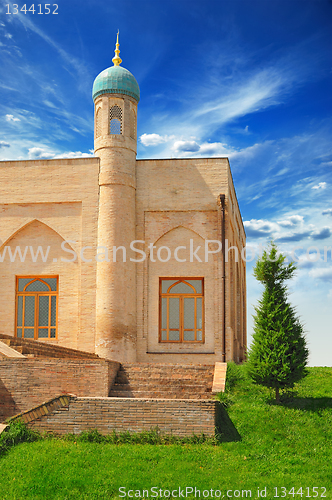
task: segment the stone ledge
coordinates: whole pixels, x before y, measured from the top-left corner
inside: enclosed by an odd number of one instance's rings
[[[227,363],[216,362],[215,365],[214,376],[212,390],[212,394],[216,394],[220,392],[224,392],[225,391],[225,387],[227,368]]]
[[[5,343],[1,341],[0,342],[0,354],[6,358],[25,358],[25,356],[11,347],[9,346]]]

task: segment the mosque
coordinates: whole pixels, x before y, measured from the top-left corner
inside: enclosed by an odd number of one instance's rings
[[[1,217],[0,234],[0,334],[95,353],[104,359],[125,363],[213,364],[231,360],[242,362],[246,351],[246,296],[245,261],[241,256],[245,247],[245,233],[227,158],[153,159],[136,159],[138,106],[141,91],[134,76],[123,67],[117,38],[114,65],[99,73],[93,84],[94,118],[94,158],[16,161],[0,162]]]

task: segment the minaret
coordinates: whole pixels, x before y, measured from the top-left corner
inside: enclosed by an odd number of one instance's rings
[[[100,157],[99,191],[98,246],[106,249],[98,252],[97,273],[96,326],[95,349],[97,354],[105,358],[122,362],[132,362],[136,360],[136,264],[130,261],[130,243],[135,240],[135,225],[136,153],[137,147],[136,128],[137,106],[140,95],[138,85],[133,75],[120,65],[122,61],[119,55],[119,34],[118,32],[113,66],[101,72],[93,83],[93,97],[95,108],[95,137],[94,146],[95,156]],[[126,247],[126,262],[123,262],[124,250],[120,248],[115,254],[114,247]]]

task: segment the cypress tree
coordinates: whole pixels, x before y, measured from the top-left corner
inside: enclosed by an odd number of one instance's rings
[[[264,291],[261,299],[255,309],[253,342],[249,351],[248,364],[248,371],[254,382],[267,387],[275,389],[276,399],[279,403],[281,389],[290,388],[307,374],[306,365],[309,353],[304,335],[304,330],[294,309],[288,301],[288,292],[284,282],[293,277],[296,269],[294,263],[285,264],[286,257],[278,253],[278,249],[274,242],[270,242],[268,249],[264,251],[262,257],[258,259],[254,268],[254,277],[264,285]]]

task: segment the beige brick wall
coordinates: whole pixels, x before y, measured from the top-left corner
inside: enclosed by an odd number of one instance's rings
[[[58,338],[55,342],[68,347],[79,348],[94,352],[95,316],[96,262],[87,263],[79,261],[74,263],[61,262],[61,257],[71,260],[72,254],[63,251],[60,246],[64,240],[76,241],[71,246],[78,253],[85,245],[96,245],[97,237],[98,195],[98,180],[99,160],[95,158],[88,159],[46,160],[7,162],[0,162],[0,200],[0,253],[7,244],[14,250],[17,244],[24,248],[31,245],[35,250],[39,245],[45,249],[50,245],[50,251],[46,264],[40,258],[34,263],[29,252],[24,263],[17,258],[12,264],[7,256],[0,266],[1,289],[0,294],[0,333],[14,335],[15,321],[15,275],[59,275],[59,295]],[[86,251],[84,255],[88,258],[90,253]]]
[[[188,363],[211,363],[222,360],[222,330],[223,326],[222,279],[222,253],[210,256],[209,263],[189,262],[189,251],[181,250],[178,255],[187,259],[187,263],[179,263],[173,258],[167,263],[153,263],[148,260],[137,265],[138,361]],[[194,249],[198,246],[204,247],[204,240],[221,240],[221,210],[219,204],[219,194],[226,194],[226,238],[238,246],[240,252],[245,242],[245,235],[232,181],[228,160],[223,158],[211,159],[157,160],[138,160],[136,171],[137,187],[136,194],[137,214],[136,219],[137,223],[136,238],[146,242],[145,250],[151,242],[157,246],[168,246],[173,252],[176,246],[183,245],[189,247],[189,240],[193,239]],[[190,276],[205,277],[205,304],[206,332],[205,343],[188,345],[158,344],[158,305],[159,301],[158,280],[159,276]],[[230,272],[230,264],[226,262],[226,317],[227,359],[233,359],[233,350],[240,360],[238,340],[234,339],[233,330],[240,340],[245,334],[243,293],[237,285],[237,277]],[[243,290],[245,286],[245,267],[240,259],[238,275]],[[240,298],[239,313],[231,315],[230,308],[238,304],[237,294]],[[242,318],[240,323],[235,327],[236,317]]]
[[[228,175],[229,189],[229,193],[226,210],[226,239],[228,239],[228,247],[235,246],[239,249],[238,260],[236,263],[236,251],[231,249],[228,253],[228,264],[226,261],[226,313],[227,357],[227,361],[232,359],[238,362],[244,361],[246,354],[247,337],[246,328],[246,263],[242,258],[240,252],[245,247],[246,241],[245,232],[234,187],[230,169]]]
[[[204,240],[221,240],[221,211],[217,201],[220,193],[226,194],[226,237],[231,245],[237,245],[240,250],[245,243],[245,235],[227,159],[142,160],[134,161],[136,143],[130,136],[128,126],[130,113],[135,107],[131,99],[124,104],[124,137],[111,139],[104,122],[102,135],[96,141],[97,154],[102,158],[0,162],[0,245],[52,247],[47,263],[31,260],[0,263],[0,333],[14,335],[15,319],[15,275],[59,275],[59,289],[58,339],[53,341],[65,346],[94,352],[96,347],[100,355],[118,359],[120,350],[125,355],[122,360],[135,361],[194,363],[212,363],[222,360],[222,320],[223,316],[222,291],[222,253],[211,257],[209,262],[178,263],[173,257],[168,263],[146,261],[142,263],[100,263],[98,272],[95,258],[97,245],[105,245],[111,253],[113,245],[128,245],[132,239],[144,240],[146,245],[167,246],[173,251],[177,245],[187,245],[187,250],[181,250],[178,255],[189,260],[189,240],[193,239],[194,246],[204,246]],[[205,278],[206,343],[188,346],[158,344],[158,285],[160,276],[196,276]],[[227,359],[243,360],[246,342],[245,299],[245,266],[241,260],[237,263],[226,263],[226,317]],[[73,240],[72,248],[78,253],[86,245],[94,247],[83,254],[92,262],[62,263],[60,257],[72,258],[60,248],[64,240]],[[110,102],[104,97],[96,101],[106,121]],[[99,323],[96,339],[96,310]],[[133,255],[127,247],[127,260]],[[136,212],[136,236],[134,222]],[[111,323],[113,334],[109,335]]]

